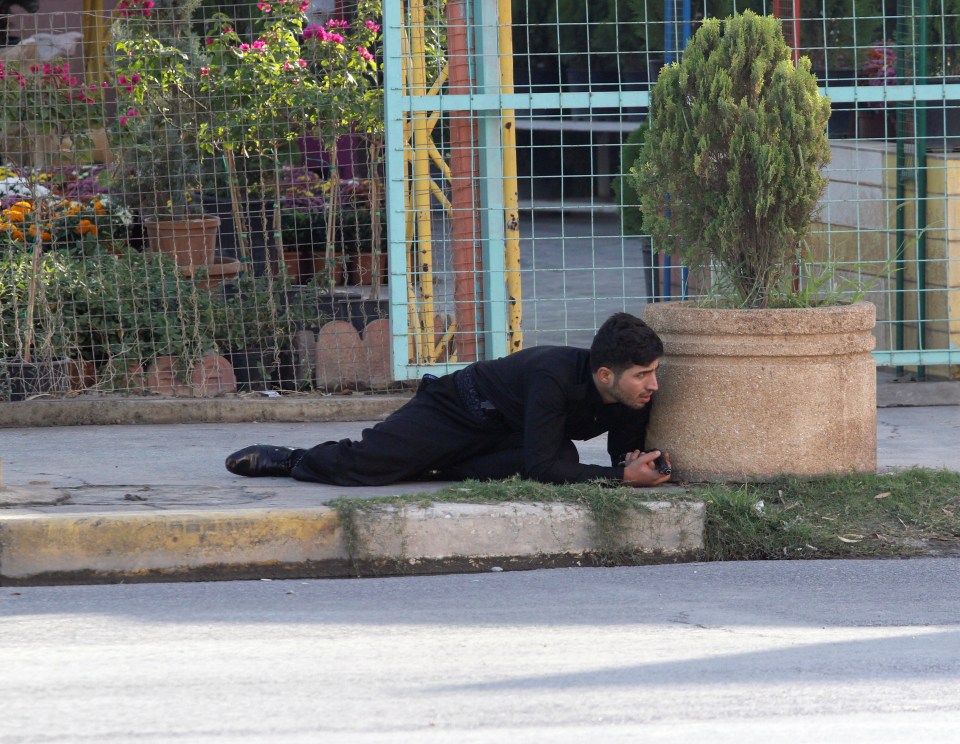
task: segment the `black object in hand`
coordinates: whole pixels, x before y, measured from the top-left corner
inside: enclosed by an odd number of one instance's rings
[[[660,474],[668,475],[672,473],[672,469],[667,462],[665,455],[661,453],[660,457],[657,457],[653,464]]]

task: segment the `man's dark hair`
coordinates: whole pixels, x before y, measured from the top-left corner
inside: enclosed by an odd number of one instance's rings
[[[590,348],[590,364],[592,372],[596,372],[602,367],[606,367],[618,374],[634,365],[647,366],[663,355],[663,347],[661,339],[648,325],[635,316],[621,312],[613,315],[605,321],[596,334]]]

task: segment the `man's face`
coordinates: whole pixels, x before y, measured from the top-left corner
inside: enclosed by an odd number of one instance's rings
[[[602,399],[608,403],[618,402],[632,409],[640,409],[649,403],[653,394],[659,388],[655,372],[661,363],[657,360],[647,366],[634,365],[617,374],[607,367],[601,367],[596,374],[597,386]]]

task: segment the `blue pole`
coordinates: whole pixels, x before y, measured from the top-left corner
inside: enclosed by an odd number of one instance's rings
[[[685,48],[691,36],[691,0],[683,0],[683,7],[682,11],[683,15],[682,28],[682,48]],[[689,269],[685,265],[682,269],[682,278],[681,295],[682,299],[686,299],[688,287],[688,277]]]
[[[675,0],[665,0],[664,4],[665,38],[664,60],[666,65],[672,63],[677,56],[677,52],[686,46],[691,34],[691,0],[682,0],[681,20],[675,18]],[[662,293],[665,298],[672,295],[670,272],[672,267],[672,260],[670,256],[663,256],[663,270]],[[688,278],[688,267],[682,267],[680,296],[685,299],[687,294]],[[675,37],[680,41],[679,47],[675,48],[674,43]],[[665,216],[669,217],[669,207],[667,207]]]
[[[674,0],[664,0],[664,62],[667,66],[674,61],[675,53],[673,42],[674,36]],[[664,255],[662,261],[663,279],[661,283],[661,294],[664,299],[671,297],[671,259],[670,255]],[[665,209],[665,216],[670,217],[669,205]],[[669,203],[669,194],[666,199]]]

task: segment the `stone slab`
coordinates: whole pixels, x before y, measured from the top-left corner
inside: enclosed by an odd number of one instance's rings
[[[705,509],[701,502],[648,502],[627,516],[615,547],[598,538],[592,518],[585,508],[570,505],[523,503],[489,505],[469,504],[369,508],[355,511],[346,526],[333,508],[201,511],[177,510],[120,514],[112,512],[53,515],[18,514],[0,517],[0,585],[291,577],[327,577],[381,573],[433,573],[488,565],[490,561],[518,561],[525,565],[554,565],[561,561],[611,549],[626,550],[647,556],[651,562],[681,560],[702,547]]]

